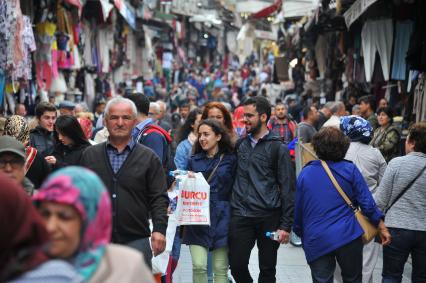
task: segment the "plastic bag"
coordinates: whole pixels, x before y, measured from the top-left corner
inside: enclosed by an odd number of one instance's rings
[[[176,218],[179,225],[210,225],[210,187],[202,174],[203,173],[195,173],[193,178],[186,176],[182,182],[182,185],[179,191],[179,196],[176,211]]]

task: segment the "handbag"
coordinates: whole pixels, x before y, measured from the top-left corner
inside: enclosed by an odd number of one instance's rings
[[[364,233],[362,236],[363,243],[366,244],[368,243],[376,237],[378,233],[378,228],[373,225],[368,219],[368,218],[363,215],[360,209],[354,206],[351,201],[340,186],[335,178],[332,173],[330,169],[325,161],[321,160],[321,163],[332,182],[337,190],[348,205],[353,211],[356,218],[358,222],[364,231]]]

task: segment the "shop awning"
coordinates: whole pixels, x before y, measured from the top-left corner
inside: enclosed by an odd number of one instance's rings
[[[267,17],[275,12],[281,7],[282,1],[283,0],[276,0],[275,3],[270,6],[263,9],[253,14],[252,14],[251,18],[256,19],[263,18]]]
[[[357,0],[344,14],[344,16],[347,28],[349,28],[352,24],[354,22],[373,4],[379,0]]]
[[[129,7],[125,0],[114,0],[114,3],[116,7],[119,11],[120,13],[129,25],[133,30],[136,30],[136,17],[134,12],[131,7]]]

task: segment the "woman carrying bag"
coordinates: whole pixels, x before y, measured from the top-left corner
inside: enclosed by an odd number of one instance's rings
[[[364,230],[357,218],[354,208],[361,208],[362,212],[378,230],[383,245],[389,244],[391,239],[390,235],[383,221],[384,216],[376,205],[365,181],[357,167],[351,162],[344,160],[345,155],[349,147],[350,141],[340,130],[327,126],[314,135],[312,143],[315,151],[320,160],[313,160],[305,166],[298,177],[295,204],[295,216],[293,229],[296,234],[302,238],[303,247],[307,261],[310,267],[313,281],[323,283],[333,282],[333,276],[337,261],[342,271],[343,282],[362,283],[362,270],[363,238]]]
[[[212,251],[212,260],[214,276],[214,282],[220,283],[224,283],[228,282],[227,272],[228,270],[228,250],[227,246],[228,238],[228,229],[230,217],[230,203],[229,203],[236,165],[236,156],[232,153],[233,149],[231,139],[228,132],[216,120],[203,120],[198,127],[198,141],[194,147],[194,154],[191,158],[188,165],[188,170],[196,172],[201,172],[210,186],[210,226],[186,226],[183,235],[183,243],[189,245],[190,249],[193,267],[193,283],[203,283],[207,282],[207,264],[208,252]]]

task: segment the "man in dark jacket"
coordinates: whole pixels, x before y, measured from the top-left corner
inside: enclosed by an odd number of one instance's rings
[[[53,104],[46,102],[42,102],[37,105],[35,110],[36,118],[38,122],[38,126],[30,132],[30,146],[36,148],[39,153],[43,156],[43,158],[52,154],[54,149],[55,142],[54,133],[54,127],[57,116],[56,108]]]
[[[151,263],[152,254],[157,255],[164,251],[166,240],[168,197],[164,173],[159,158],[149,149],[133,140],[131,133],[137,122],[137,112],[135,104],[128,99],[117,97],[107,103],[104,121],[110,135],[107,141],[88,148],[83,153],[81,165],[89,168],[98,174],[105,184],[111,196],[113,211],[113,224],[112,239],[113,243],[125,244],[137,249],[143,253],[147,263]],[[148,217],[151,216],[153,224],[153,230],[152,235],[149,226]],[[152,251],[148,240],[151,235]]]
[[[275,282],[278,243],[288,243],[293,221],[295,182],[295,175],[291,165],[291,161],[287,147],[280,139],[268,131],[267,124],[271,114],[271,106],[265,97],[254,97],[248,99],[244,104],[244,118],[248,135],[237,143],[237,149],[238,164],[231,202],[232,209],[229,236],[230,262],[231,271],[236,282],[242,282],[246,283],[253,282],[248,269],[250,253],[256,241],[259,249],[259,263],[260,273],[258,282]],[[279,236],[277,242],[266,237],[266,232],[276,232]]]

